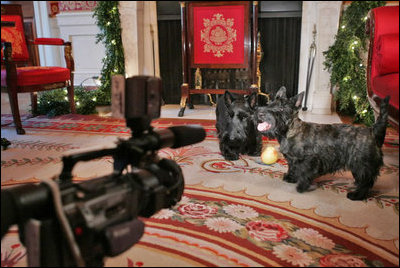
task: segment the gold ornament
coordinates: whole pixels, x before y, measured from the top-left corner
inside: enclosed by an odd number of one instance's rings
[[[195,73],[195,89],[201,89],[202,87],[202,78],[200,68],[197,68],[197,69]]]

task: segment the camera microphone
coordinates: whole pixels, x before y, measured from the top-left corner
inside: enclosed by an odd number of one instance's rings
[[[199,125],[190,125],[186,126],[176,126],[168,128],[154,131],[159,135],[158,147],[163,148],[168,147],[173,148],[177,148],[185,146],[194,144],[202,141],[205,139],[206,135],[204,128]]]

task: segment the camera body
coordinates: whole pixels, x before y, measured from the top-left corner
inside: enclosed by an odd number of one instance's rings
[[[165,147],[176,148],[196,143],[205,139],[205,130],[198,126],[178,126],[160,130],[154,130],[149,123],[160,116],[161,96],[161,78],[146,76],[137,76],[126,78],[119,76],[112,79],[113,87],[120,87],[119,91],[124,91],[124,112],[127,126],[131,129],[132,136],[126,140],[119,139],[115,147],[63,156],[63,169],[56,181],[57,185],[56,190],[52,189],[51,184],[26,185],[2,190],[2,238],[11,224],[18,224],[21,242],[28,248],[28,262],[30,266],[103,266],[103,257],[108,256],[117,256],[138,242],[144,232],[144,223],[137,217],[150,217],[162,208],[168,208],[176,204],[182,197],[184,186],[184,180],[182,171],[178,164],[169,159],[160,159],[156,151]],[[111,154],[114,160],[114,169],[112,174],[79,183],[72,183],[72,171],[75,164],[81,161],[88,161]],[[61,208],[56,208],[59,202]]]
[[[144,164],[143,168],[134,168],[129,172],[122,173],[116,172],[110,175],[75,184],[64,183],[60,184],[60,190],[64,211],[79,246],[83,258],[87,266],[97,266],[102,265],[103,256],[117,256],[139,241],[144,231],[144,223],[137,217],[150,217],[162,208],[168,208],[176,204],[181,198],[184,187],[183,175],[179,167],[174,161],[167,159],[161,159],[160,161]],[[65,258],[63,266],[73,266],[73,263],[64,263],[74,258]],[[69,254],[65,243],[64,249],[57,250],[64,252],[64,256]],[[54,266],[49,263],[44,266]],[[59,258],[64,258],[61,253]],[[52,248],[58,248],[54,244]]]

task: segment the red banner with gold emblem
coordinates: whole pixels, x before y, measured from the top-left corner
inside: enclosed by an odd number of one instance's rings
[[[193,6],[191,11],[192,13],[192,30],[193,35],[191,53],[192,66],[201,67],[205,65],[243,65],[247,66],[247,57],[248,49],[246,45],[248,37],[248,4],[241,5],[203,6]]]

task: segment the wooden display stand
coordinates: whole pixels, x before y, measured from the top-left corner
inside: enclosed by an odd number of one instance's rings
[[[237,94],[250,94],[253,92],[259,92],[259,87],[257,77],[257,39],[258,1],[211,1],[197,2],[187,1],[181,3],[182,48],[183,82],[181,86],[181,93],[180,110],[178,116],[182,117],[184,113],[186,105],[193,109],[193,106],[190,100],[190,95],[195,94],[223,94],[227,90]],[[199,72],[200,68],[217,69],[241,69],[241,73],[245,72],[250,85],[240,89],[236,88],[202,88]],[[196,74],[193,79],[193,71],[197,69]]]

